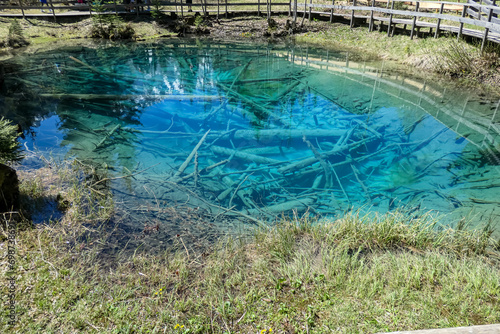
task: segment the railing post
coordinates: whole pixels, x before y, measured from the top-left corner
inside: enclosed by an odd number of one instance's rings
[[[183,10],[183,0],[180,0],[181,17],[183,18],[184,17]]]
[[[330,23],[332,23],[333,19],[333,8],[331,8],[330,17]],[[332,6],[334,6],[335,0],[332,0]]]
[[[437,38],[439,36],[439,32],[441,20],[441,18],[439,17],[437,22],[435,34],[434,38]],[[439,14],[442,15],[443,10],[444,6],[444,3],[441,3]]]
[[[388,27],[387,36],[390,37],[391,30],[392,24],[393,15],[392,12],[391,12],[389,20]],[[391,0],[391,11],[394,10],[394,2],[395,4],[394,0]]]
[[[114,6],[115,14],[117,17],[118,13],[118,12],[116,0],[112,0],[114,1]]]
[[[462,22],[460,22],[460,25],[457,37],[457,40],[459,40],[462,34],[464,23]],[[466,5],[463,5],[463,8],[461,17],[464,18],[465,18],[466,10]]]
[[[260,9],[260,0],[258,0],[258,16],[262,15],[261,14]]]
[[[296,24],[297,18],[298,2],[298,0],[294,0],[294,24]]]
[[[481,46],[481,52],[483,52],[485,44],[486,44],[487,38],[489,32],[489,28],[486,28],[484,34]],[[488,18],[488,22],[491,22],[492,14],[493,14],[493,10],[491,7],[489,10]]]
[[[374,31],[373,30],[373,7],[375,7],[375,0],[372,0],[372,6],[371,4],[372,9],[370,13],[369,31],[370,32]]]
[[[50,4],[50,7],[53,14],[54,20],[54,22],[57,22],[57,20],[54,9],[53,5],[52,0],[49,0]]]
[[[312,8],[310,5],[309,9],[309,16],[308,19],[310,23],[311,20],[311,16]],[[312,0],[310,0],[310,4],[311,6],[312,4]]]
[[[19,6],[21,9],[23,17],[23,19],[26,19],[24,9],[22,4],[22,0],[18,0]]]
[[[411,30],[410,39],[413,39],[415,27],[417,16],[414,16],[413,19],[412,26]],[[418,12],[419,8],[419,3],[417,0],[416,5],[416,10],[414,11]]]
[[[228,9],[227,0],[225,0],[225,16],[226,20],[228,16]]]
[[[304,0],[304,11],[301,23],[301,26],[303,26],[307,11],[307,0]]]
[[[350,27],[353,28],[354,24],[354,12],[356,11],[352,10],[351,14]],[[353,6],[356,6],[356,0],[353,0]]]

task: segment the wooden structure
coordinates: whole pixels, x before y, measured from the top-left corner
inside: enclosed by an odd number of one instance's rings
[[[212,2],[201,0],[188,5],[185,0],[165,1],[159,0],[154,3],[125,4],[116,0],[110,1],[97,7],[89,2],[83,4],[76,1],[63,1],[49,0],[50,12],[48,7],[40,7],[40,3],[26,7],[21,0],[1,0],[0,5],[0,16],[7,17],[33,17],[48,16],[57,21],[57,17],[66,16],[85,16],[109,14],[132,15],[148,14],[155,8],[163,12],[174,12],[182,16],[187,15],[186,6],[192,6],[194,10],[206,15],[215,13],[218,18],[221,14],[227,17],[229,13],[243,12],[261,15],[265,13],[269,17],[274,14],[288,14],[295,21],[302,15],[302,21],[308,16],[309,20],[322,17],[331,21],[335,19],[348,20],[351,26],[367,23],[370,31],[378,26],[379,31],[386,28],[388,35],[392,35],[398,26],[406,30],[409,26],[411,39],[423,29],[427,29],[430,35],[434,30],[434,37],[438,37],[441,31],[446,31],[457,34],[458,39],[463,35],[481,39],[483,49],[486,42],[500,43],[500,7],[495,3],[499,0],[483,0],[479,2],[471,0],[467,3],[461,3],[441,1],[373,0],[347,0],[341,1],[331,0],[307,0],[303,3],[293,0],[286,2],[282,0],[261,0],[245,2],[238,0],[220,0]],[[42,10],[47,9],[47,13],[27,13],[28,10]]]

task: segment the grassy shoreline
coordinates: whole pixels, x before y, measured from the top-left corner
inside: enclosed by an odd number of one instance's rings
[[[198,253],[189,252],[183,246],[182,235],[170,251],[159,254],[136,253],[132,256],[110,259],[104,251],[109,235],[109,219],[113,214],[112,199],[92,190],[93,181],[88,171],[74,164],[50,164],[38,174],[20,173],[24,207],[33,210],[50,199],[64,204],[65,214],[63,218],[32,227],[19,225],[16,236],[16,268],[14,273],[7,272],[6,265],[2,267],[2,278],[15,277],[17,325],[10,327],[7,323],[7,308],[2,311],[2,330],[18,333],[38,332],[162,333],[271,333],[314,333],[359,333],[475,325],[497,322],[500,316],[500,256],[498,246],[488,230],[473,231],[436,228],[437,218],[429,216],[413,219],[400,212],[394,212],[376,219],[350,214],[331,222],[318,223],[306,216],[282,221],[267,229],[257,229],[248,241],[223,236],[211,249]],[[0,243],[3,258],[7,257],[6,238]],[[2,285],[3,302],[8,296],[7,287]],[[7,231],[5,225],[1,228],[5,237]]]

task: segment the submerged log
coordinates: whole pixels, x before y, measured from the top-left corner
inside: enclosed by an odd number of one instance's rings
[[[268,146],[264,147],[255,147],[242,149],[240,152],[259,155],[271,155],[276,156],[283,155],[296,152],[294,148],[290,148],[279,146]]]
[[[316,156],[313,156],[290,164],[282,167],[277,170],[282,174],[290,173],[311,165],[320,161]],[[366,143],[378,138],[374,136],[372,137],[366,138],[357,142],[340,146],[326,152],[324,152],[320,155],[325,159],[331,156],[339,154],[343,151],[355,148],[360,146]]]
[[[271,214],[279,214],[286,211],[295,210],[293,209],[299,210],[303,210],[314,203],[316,199],[314,198],[303,198],[305,199],[295,200],[269,206],[261,209],[265,212]],[[248,214],[252,215],[256,215],[260,214],[260,211],[256,209],[250,209],[252,210],[247,210]]]
[[[286,129],[242,130],[236,130],[232,130],[223,132],[211,132],[209,138],[215,138],[219,139],[223,137],[229,137],[238,140],[243,140],[252,141],[257,140],[264,143],[275,141],[284,141],[292,139],[301,139],[304,135],[309,138],[339,138],[348,130],[333,129],[329,130],[323,129],[300,129],[292,130]],[[181,132],[169,132],[169,129],[156,131],[152,130],[142,130],[129,127],[124,127],[123,130],[134,132],[148,133],[153,134],[167,134],[175,136],[190,136],[194,137],[203,135],[201,133]]]
[[[359,177],[359,171],[355,166],[351,164],[351,167],[353,171],[353,173],[356,179],[362,188],[364,192],[366,197],[369,204],[371,204],[371,198],[370,193],[368,189]]]
[[[303,140],[311,150],[313,152],[314,156],[320,163],[324,171],[326,179],[326,182],[325,187],[330,188],[332,179],[331,175],[331,171],[328,165],[321,155],[312,144],[309,140],[308,141],[304,135]]]
[[[177,172],[174,174],[173,178],[173,182],[176,182],[181,180],[180,176],[184,171],[186,169],[190,162],[197,152],[199,148],[203,143],[206,138],[210,132],[210,130],[208,130],[198,143],[184,162],[179,168]]]
[[[181,178],[181,181],[184,181],[192,177],[195,177],[197,174],[201,175],[213,169],[223,165],[229,162],[229,159],[227,159],[213,164],[202,169],[197,173],[196,172],[196,171]]]
[[[121,127],[121,124],[117,124],[109,133],[105,135],[105,136],[96,146],[94,150],[96,150],[100,148],[104,143],[109,138]]]
[[[265,157],[260,156],[248,153],[246,153],[231,149],[223,147],[212,145],[211,150],[215,153],[230,156],[234,154],[234,157],[236,157],[240,159],[262,164],[277,164],[282,163],[282,161]]]
[[[323,129],[295,129],[291,130],[287,129],[268,129],[266,130],[239,130],[234,132],[234,138],[240,140],[252,140],[256,139],[262,142],[270,142],[274,140],[279,140],[300,139],[304,136],[311,138],[336,137],[341,137],[347,130],[333,129],[329,130]]]
[[[134,99],[155,100],[153,101],[160,100],[214,100],[222,98],[216,95],[131,95],[97,94],[55,94],[45,93],[43,94],[39,94],[40,97],[48,98],[63,99],[95,100],[129,100]]]
[[[272,116],[273,115],[271,111],[264,107],[247,97],[237,92],[231,88],[227,86],[220,83],[217,84],[217,85],[242,101],[249,104],[261,112],[268,117]]]

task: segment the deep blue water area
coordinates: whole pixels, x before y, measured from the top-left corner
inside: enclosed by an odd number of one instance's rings
[[[443,215],[442,223],[453,224],[465,217],[475,225],[498,224],[500,196],[498,141],[500,114],[498,100],[453,89],[441,83],[411,77],[385,62],[371,62],[340,50],[336,52],[295,46],[255,45],[240,43],[225,44],[207,41],[169,40],[150,44],[122,44],[66,47],[28,55],[19,55],[7,62],[0,98],[1,114],[21,124],[26,136],[24,143],[30,150],[65,159],[75,158],[112,177],[129,176],[109,182],[124,225],[131,231],[140,231],[149,224],[165,225],[163,238],[188,230],[219,229],[230,233],[256,221],[270,222],[284,215],[305,214],[333,219],[352,209],[382,214],[402,207],[415,216],[430,211]],[[176,218],[172,208],[197,218],[197,226],[185,226],[182,219]]]

